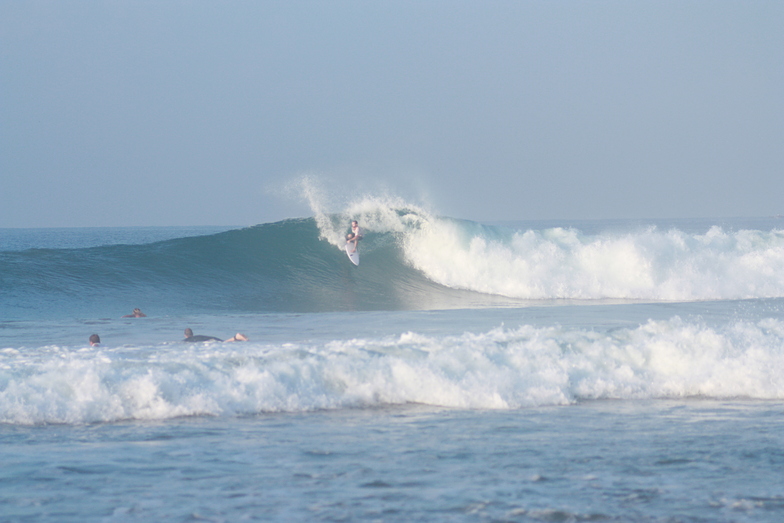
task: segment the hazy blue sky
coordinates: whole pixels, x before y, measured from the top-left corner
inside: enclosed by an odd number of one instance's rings
[[[438,213],[471,220],[765,216],[784,213],[784,1],[662,1],[302,1],[0,1],[0,227],[255,224],[311,214],[298,200],[281,196],[278,190],[305,172],[315,173],[335,193],[374,192],[384,184],[407,199],[429,201]]]

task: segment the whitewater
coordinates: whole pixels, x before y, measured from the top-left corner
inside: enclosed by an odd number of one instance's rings
[[[414,404],[473,409],[512,409],[571,404],[597,399],[714,398],[784,399],[784,320],[736,321],[713,329],[700,321],[676,318],[646,322],[639,327],[604,330],[558,326],[539,327],[530,325],[473,330],[458,334],[405,331],[399,334],[370,335],[361,328],[355,329],[355,337],[318,340],[289,335],[287,341],[261,341],[225,346],[171,342],[159,344],[125,344],[96,348],[59,346],[2,348],[3,389],[0,395],[0,421],[13,424],[86,423],[175,418],[181,416],[231,416]],[[308,322],[281,316],[273,320],[289,329],[308,328]],[[378,323],[401,321],[407,316],[394,315]]]
[[[784,377],[784,222],[777,218],[649,220],[477,222],[441,216],[397,198],[373,197],[331,210],[311,194],[313,216],[247,227],[201,228],[0,229],[0,520],[9,521],[273,520],[278,521],[780,521],[784,514]],[[360,267],[352,266],[341,249],[352,218],[365,228]],[[241,331],[249,342],[182,343],[184,328],[225,339]],[[138,306],[148,317],[122,318]],[[92,348],[86,339],[96,332],[103,343]]]

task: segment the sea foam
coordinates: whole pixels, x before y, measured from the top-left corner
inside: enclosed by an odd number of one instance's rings
[[[328,213],[323,196],[311,188],[307,194],[322,239],[341,249],[348,221],[356,219],[367,233],[393,238],[402,250],[405,263],[435,283],[451,288],[528,300],[586,300],[605,299],[679,301],[783,297],[784,293],[784,230],[728,230],[716,225],[700,233],[686,232],[674,227],[662,229],[652,225],[640,226],[621,232],[610,230],[586,233],[574,228],[555,227],[542,229],[502,227],[438,216],[423,207],[390,196],[367,196],[357,198],[343,210]]]
[[[416,403],[457,408],[488,409],[517,409],[603,399],[681,398],[686,397],[784,399],[784,323],[776,319],[731,323],[719,328],[675,318],[648,322],[635,328],[619,328],[604,332],[586,329],[524,325],[513,328],[501,326],[485,331],[443,336],[407,332],[392,336],[276,344],[247,343],[230,347],[220,344],[150,346],[94,349],[49,347],[0,354],[0,422],[13,424],[82,423],[135,419],[159,419],[195,415],[230,416],[276,412],[292,412]]]
[[[714,227],[704,234],[690,234],[678,230],[660,231],[655,226],[636,232],[587,235],[573,229],[524,230],[503,234],[489,228],[485,231],[467,230],[461,223],[446,219],[431,219],[426,227],[411,233],[405,243],[407,261],[429,278],[449,287],[527,299],[584,299],[695,300],[776,297],[784,295],[784,232],[777,230],[767,232],[746,230],[730,232]]]

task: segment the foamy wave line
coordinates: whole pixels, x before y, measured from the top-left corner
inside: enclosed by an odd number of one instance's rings
[[[728,233],[716,226],[702,235],[673,230],[662,232],[653,227],[644,231],[622,234],[583,235],[578,230],[557,228],[543,231],[503,231],[438,218],[408,235],[405,245],[406,256],[410,264],[435,282],[450,287],[525,299],[591,299],[692,300],[784,297],[784,231],[774,230],[770,232],[747,230]]]
[[[298,189],[314,213],[321,238],[342,249],[350,220],[357,219],[367,232],[395,235],[402,245],[407,263],[436,283],[452,288],[529,300],[574,299],[608,299],[685,301],[784,297],[784,230],[763,231],[753,230],[726,231],[717,226],[702,234],[690,234],[676,229],[661,231],[654,227],[635,232],[586,235],[575,229],[556,228],[544,230],[515,231],[437,216],[421,207],[389,195],[358,195],[353,192],[350,200],[324,191],[317,177],[304,175],[298,182]],[[327,204],[340,200],[340,210]]]
[[[241,347],[210,346],[196,347],[168,346],[94,350],[49,347],[33,350],[7,349],[0,353],[0,422],[16,424],[108,422],[129,419],[160,419],[198,415],[227,416],[271,412],[292,412],[412,403],[475,409],[513,409],[547,405],[564,405],[583,400],[701,397],[730,398],[784,399],[784,323],[770,318],[756,323],[739,322],[719,329],[675,319],[651,322],[634,329],[619,329],[604,333],[551,327],[496,328],[490,331],[437,338],[413,333],[378,339],[337,340],[320,345],[284,344],[276,346],[248,343]]]

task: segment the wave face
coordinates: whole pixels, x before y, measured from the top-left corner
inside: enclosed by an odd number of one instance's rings
[[[116,314],[136,306],[164,313],[231,311],[266,312],[306,312],[352,310],[422,310],[440,308],[502,306],[542,300],[620,300],[675,301],[784,297],[784,230],[725,230],[715,225],[703,233],[649,227],[623,232],[586,233],[570,228],[519,229],[433,216],[421,209],[406,205],[372,202],[339,214],[317,214],[315,218],[289,220],[205,236],[176,239],[141,245],[109,245],[80,249],[33,249],[17,252],[0,252],[0,287],[4,296],[0,307],[5,318]],[[357,218],[367,231],[360,248],[362,259],[360,267],[351,266],[342,249],[349,219]]]
[[[784,322],[770,318],[753,322],[737,321],[716,328],[676,317],[602,332],[579,328],[521,326],[450,335],[403,334],[336,340],[221,345],[176,343],[156,346],[128,346],[99,349],[56,346],[22,350],[2,349],[3,368],[0,377],[0,423],[22,424],[107,422],[128,419],[163,419],[191,415],[235,416],[271,412],[293,412],[415,403],[459,408],[508,409],[568,404],[595,399],[716,398],[784,399],[784,384],[780,378],[784,369]]]

